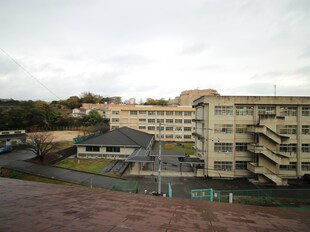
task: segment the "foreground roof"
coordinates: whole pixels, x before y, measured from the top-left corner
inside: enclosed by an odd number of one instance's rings
[[[150,134],[126,127],[121,127],[123,128],[116,129],[100,135],[98,136],[87,139],[82,142],[81,142],[76,145],[90,145],[111,146],[127,146],[140,147],[147,148],[147,147],[154,136]]]
[[[39,183],[4,178],[0,178],[0,203],[1,207],[0,214],[0,231],[75,231],[108,231],[112,232],[129,231],[133,232],[158,231],[310,231],[310,211],[299,211],[277,208],[221,203],[157,197],[148,195],[131,194],[100,189],[91,189]]]

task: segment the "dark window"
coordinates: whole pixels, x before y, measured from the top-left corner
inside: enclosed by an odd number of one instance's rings
[[[241,152],[247,151],[247,143],[236,143],[236,148],[235,146],[236,151],[243,151]]]
[[[247,165],[248,161],[236,161],[235,165],[235,169],[238,170],[246,170],[247,169]]]
[[[91,152],[99,152],[100,148],[99,146],[86,146],[86,151]]]
[[[296,170],[296,162],[290,162],[290,164],[288,165],[280,165],[280,170]]]
[[[120,150],[120,147],[114,147],[110,146],[112,147],[106,147],[106,152],[118,152],[119,154]]]

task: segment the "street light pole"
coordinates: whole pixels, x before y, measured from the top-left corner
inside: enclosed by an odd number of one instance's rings
[[[162,150],[161,143],[161,123],[159,123],[159,151],[158,160],[159,164],[158,171],[158,194],[161,195],[161,154]]]

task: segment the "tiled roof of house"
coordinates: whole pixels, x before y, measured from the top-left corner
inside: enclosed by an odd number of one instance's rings
[[[140,147],[147,148],[147,147],[154,136],[150,134],[133,129],[126,127],[122,127],[98,136],[87,139],[82,142],[78,143],[78,145],[90,145],[111,146],[125,146]]]

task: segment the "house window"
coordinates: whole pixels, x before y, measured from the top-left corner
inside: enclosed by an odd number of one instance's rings
[[[302,152],[309,153],[310,151],[310,144],[302,144]]]
[[[111,129],[114,130],[119,128],[119,126],[112,126]]]
[[[166,127],[166,131],[173,131],[173,127]]]
[[[115,115],[119,115],[120,112],[118,111],[112,111],[112,114]]]
[[[181,135],[175,135],[175,139],[182,139],[184,137]]]
[[[296,116],[297,114],[297,107],[280,107],[280,115],[283,116]]]
[[[178,124],[182,124],[182,119],[175,119],[175,123]]]
[[[310,116],[310,107],[302,107],[302,116]]]
[[[253,108],[255,107],[251,106],[236,106],[236,115],[250,116],[253,115]]]
[[[231,134],[233,129],[233,125],[231,124],[215,124],[215,133],[220,133]]]
[[[146,126],[139,126],[138,128],[141,130],[146,130]]]
[[[146,111],[139,111],[139,114],[145,115],[146,113]]]
[[[302,134],[310,134],[310,125],[302,125]]]
[[[157,115],[164,115],[164,111],[157,111]]]
[[[297,130],[297,126],[295,125],[287,125],[279,127],[279,133],[282,134],[296,134]]]
[[[166,123],[173,123],[173,119],[166,119]]]
[[[86,146],[86,151],[89,152],[99,152],[100,148],[99,146]]]
[[[146,122],[146,118],[139,118],[139,122]]]
[[[280,147],[280,152],[294,152],[294,154],[297,150],[297,145],[295,144],[281,144]]]
[[[192,116],[192,112],[185,111],[184,114],[184,116]]]
[[[235,146],[236,151],[243,152],[247,151],[247,143],[236,143],[236,148]]]
[[[184,139],[192,139],[192,136],[190,135],[184,135]]]
[[[304,171],[310,171],[310,162],[302,162],[301,165],[301,169]]]
[[[109,146],[107,147],[106,148],[106,152],[108,152],[119,153],[120,151],[120,147]]]
[[[214,151],[217,152],[232,152],[233,150],[233,144],[231,143],[214,143]]]
[[[238,170],[246,170],[247,169],[247,165],[248,161],[236,161],[235,165],[235,169]]]
[[[193,121],[191,119],[184,119],[184,124],[189,124]]]
[[[137,115],[138,113],[138,111],[130,111],[130,115]]]
[[[119,118],[112,118],[112,122],[119,122]]]
[[[173,138],[173,134],[166,134],[166,138],[169,139],[167,138],[172,139]]]
[[[155,115],[155,111],[148,111],[148,115]]]
[[[276,107],[274,106],[258,106],[258,114],[261,115],[269,115],[276,114]]]
[[[233,115],[233,106],[215,106],[215,115]]]
[[[241,133],[242,134],[247,133],[247,125],[245,124],[236,124],[236,133]]]
[[[155,130],[155,126],[148,126],[147,129],[150,130]]]
[[[190,127],[184,127],[184,131],[191,131],[192,128]]]
[[[164,119],[157,119],[157,123],[164,123]]]
[[[156,138],[159,138],[159,134],[156,134]],[[164,138],[164,134],[161,134],[161,138]]]
[[[177,116],[182,116],[183,114],[183,112],[181,111],[176,111],[175,114]]]
[[[232,169],[232,162],[226,161],[214,161],[214,168],[215,170],[224,171],[231,171]]]
[[[166,115],[175,115],[173,113],[175,112],[171,111],[166,111]]]
[[[148,119],[148,123],[155,123],[155,119]]]
[[[182,131],[182,127],[177,127],[179,126],[175,127],[175,131]]]
[[[296,162],[290,162],[289,165],[280,165],[280,170],[296,170]]]
[[[159,130],[163,131],[164,130],[164,126],[159,127],[158,125],[156,129]]]

